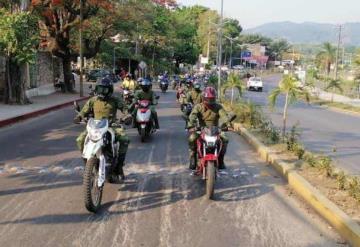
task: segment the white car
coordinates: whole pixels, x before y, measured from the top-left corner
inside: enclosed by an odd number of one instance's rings
[[[263,82],[261,78],[259,77],[253,77],[249,78],[249,79],[247,83],[247,90],[251,91],[252,90],[258,91],[262,92],[263,90]]]

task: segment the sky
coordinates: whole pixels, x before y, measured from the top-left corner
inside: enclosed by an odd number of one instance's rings
[[[322,23],[341,24],[347,22],[360,22],[360,0],[245,0],[224,0],[224,13],[226,17],[237,18],[245,29],[255,27],[268,22],[290,21],[299,23],[306,22],[315,22]],[[221,0],[178,0],[178,3],[185,5],[193,5],[197,4],[209,7],[220,11]]]

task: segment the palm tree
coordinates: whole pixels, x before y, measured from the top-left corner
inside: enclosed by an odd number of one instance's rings
[[[338,80],[330,79],[328,84],[326,88],[326,90],[332,89],[332,95],[331,102],[335,101],[334,100],[334,94],[336,89],[338,89],[342,94],[343,90],[343,89],[341,85],[341,81],[337,79]]]
[[[317,54],[316,59],[319,65],[321,65],[325,67],[325,69],[327,77],[329,76],[331,68],[331,64],[333,64],[335,60],[336,56],[336,48],[332,46],[332,44],[328,42],[325,42],[323,45],[322,50]]]
[[[232,72],[228,77],[227,81],[222,87],[222,95],[226,96],[225,95],[226,90],[231,89],[231,105],[233,105],[234,97],[234,90],[237,89],[240,97],[241,95],[242,97],[243,87],[243,82],[238,75]]]
[[[289,105],[296,102],[300,97],[304,96],[307,102],[311,101],[310,100],[310,95],[308,91],[300,87],[299,84],[298,80],[292,75],[285,75],[279,85],[279,86],[272,91],[269,96],[269,103],[271,108],[274,108],[276,104],[279,95],[281,94],[285,94],[285,100],[283,112],[283,128],[282,135],[283,139],[285,138],[286,130],[286,126],[288,113],[288,109]]]

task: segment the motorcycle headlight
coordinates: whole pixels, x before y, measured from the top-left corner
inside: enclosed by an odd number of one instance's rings
[[[94,130],[90,132],[89,135],[90,139],[95,142],[99,141],[102,137],[101,131],[99,130]]]

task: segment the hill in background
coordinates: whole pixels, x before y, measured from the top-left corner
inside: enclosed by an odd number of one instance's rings
[[[275,22],[262,25],[255,28],[245,30],[244,33],[251,34],[261,34],[268,37],[276,39],[284,38],[285,39],[292,43],[313,44],[319,44],[325,42],[329,42],[333,43],[337,42],[338,28],[336,25],[330,24],[324,24],[308,22],[303,23],[285,22]],[[347,23],[343,25],[343,39],[345,44],[348,45],[360,46],[360,23]]]

